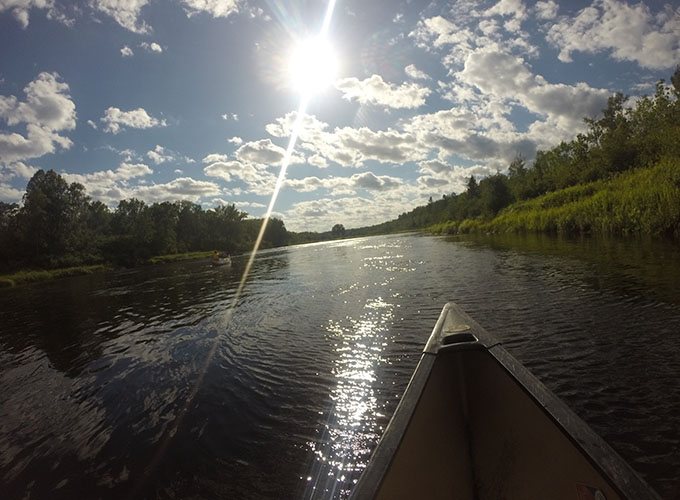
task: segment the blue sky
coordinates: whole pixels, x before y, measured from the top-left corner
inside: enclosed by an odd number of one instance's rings
[[[381,0],[337,0],[325,39],[331,51],[306,70],[316,75],[327,60],[337,60],[337,70],[324,87],[311,94],[305,115],[300,117],[299,138],[274,212],[293,230],[329,230],[335,222],[354,227],[385,221],[443,194],[463,191],[466,178],[503,171],[519,152],[531,161],[537,149],[547,149],[583,130],[583,116],[596,116],[613,92],[620,91],[633,97],[653,93],[654,82],[669,77],[680,60],[680,6],[660,1],[633,3],[617,0],[595,0],[567,2],[507,0],[440,2]],[[51,169],[85,186],[89,195],[114,207],[120,199],[135,197],[148,202],[188,199],[206,208],[231,202],[254,217],[264,215],[301,102],[290,68],[295,47],[318,34],[329,3],[324,1],[218,0],[91,0],[73,3],[56,0],[0,0],[0,201],[19,201],[29,178],[38,168]]]

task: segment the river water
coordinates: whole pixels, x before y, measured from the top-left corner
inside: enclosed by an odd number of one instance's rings
[[[664,498],[680,498],[680,253],[676,246],[646,241],[566,240],[544,237],[457,239],[412,235],[391,235],[262,251],[234,310],[229,312],[246,259],[235,257],[232,268],[210,266],[203,260],[72,278],[0,290],[0,489],[4,499],[231,498],[235,499],[345,498],[357,480],[397,404],[444,302],[456,301],[485,328],[499,336],[510,351],[614,447]]]

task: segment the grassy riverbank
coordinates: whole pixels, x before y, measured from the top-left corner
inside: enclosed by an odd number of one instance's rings
[[[79,266],[59,269],[47,270],[25,270],[5,275],[0,275],[0,287],[10,287],[27,283],[51,280],[57,278],[69,276],[85,275],[109,269],[111,267],[104,265],[93,265],[91,266]]]
[[[172,254],[156,256],[149,259],[147,263],[153,264],[157,264],[181,261],[208,258],[212,255],[213,251],[201,251],[199,252],[191,252],[176,254]]]
[[[512,204],[502,210],[492,219],[479,218],[445,222],[431,227],[432,232],[440,234],[451,234],[481,232],[490,232],[494,233],[527,231],[572,234],[647,235],[680,237],[680,161],[676,158],[665,158],[653,167],[624,172],[608,180],[603,180],[558,190],[536,198]]]
[[[112,269],[112,265],[99,264],[101,265],[81,266],[48,270],[24,270],[9,274],[4,275],[0,275],[0,287],[10,287],[27,283],[45,281],[63,277],[91,274],[95,272]],[[177,254],[163,255],[150,258],[147,262],[149,264],[158,264],[174,262],[207,258],[211,256],[212,251],[207,251],[203,252],[192,252]]]

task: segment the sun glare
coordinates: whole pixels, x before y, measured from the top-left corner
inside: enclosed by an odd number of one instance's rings
[[[304,95],[307,95],[321,91],[328,87],[336,77],[338,66],[337,58],[330,44],[324,38],[310,38],[298,44],[292,52],[289,65],[289,74],[292,87]]]

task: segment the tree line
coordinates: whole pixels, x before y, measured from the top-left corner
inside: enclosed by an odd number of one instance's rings
[[[151,256],[210,250],[237,252],[251,249],[262,223],[262,219],[249,219],[246,212],[238,210],[233,203],[206,210],[199,205],[188,201],[162,202],[149,205],[138,199],[121,200],[113,211],[103,203],[92,199],[86,194],[84,186],[78,183],[69,184],[58,174],[51,170],[39,170],[29,181],[21,204],[0,202],[0,271],[9,271],[30,268],[48,269],[102,263],[131,266],[146,262]],[[268,223],[263,242],[264,247],[286,245],[289,240],[289,233],[280,219],[272,218]]]
[[[657,177],[665,183],[674,183],[680,171],[680,66],[672,75],[670,88],[662,79],[657,83],[655,95],[635,100],[631,106],[627,106],[628,98],[619,92],[611,96],[601,118],[586,118],[587,132],[578,134],[573,141],[563,142],[548,151],[538,151],[531,166],[519,154],[510,164],[506,173],[497,173],[479,180],[472,176],[468,178],[466,190],[459,194],[444,194],[440,199],[401,214],[397,219],[373,226],[345,231],[348,236],[354,236],[437,227],[451,233],[464,232],[475,227],[486,227],[483,223],[491,221],[502,211],[531,200],[539,199],[549,193],[557,193],[575,186],[587,186],[599,182],[598,189],[617,178],[644,169],[658,168]],[[653,233],[661,232],[680,238],[680,217],[678,220],[642,227],[642,231]],[[577,221],[568,227],[549,224],[535,227],[540,230],[588,231],[596,229]],[[652,191],[661,187],[650,181],[645,188],[651,192],[636,197],[635,203],[652,203],[666,195]],[[571,190],[566,193],[567,198],[577,192],[584,196],[588,191]],[[640,207],[628,207],[631,212],[639,211]],[[617,188],[619,199],[625,191]],[[539,204],[538,209],[546,209],[545,203]]]

